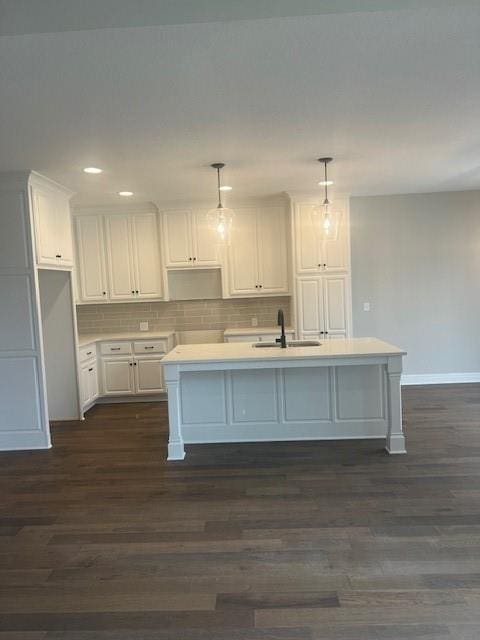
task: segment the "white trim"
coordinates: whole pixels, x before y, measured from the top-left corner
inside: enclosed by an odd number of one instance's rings
[[[429,374],[406,374],[402,375],[401,382],[402,386],[419,385],[450,384],[473,383],[480,383],[480,372],[470,372],[468,373],[451,373]]]

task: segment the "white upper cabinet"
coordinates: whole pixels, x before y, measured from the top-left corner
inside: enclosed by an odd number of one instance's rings
[[[294,205],[296,264],[296,273],[301,274],[328,272],[345,272],[349,269],[348,252],[348,229],[349,225],[348,204],[341,199],[337,204],[331,208],[339,213],[338,232],[335,238],[330,238],[326,235],[313,223],[312,212],[315,205],[311,203],[298,203]]]
[[[328,275],[314,278],[301,278],[297,280],[297,310],[298,334],[301,339],[310,337],[323,339],[346,338],[350,333],[349,324],[348,277],[344,275]]]
[[[255,209],[242,209],[235,212],[233,227],[231,244],[228,251],[229,259],[229,273],[230,295],[257,295],[259,291],[258,258],[257,213]]]
[[[286,236],[286,217],[284,207],[270,207],[259,211],[257,215],[258,257],[259,281],[262,293],[282,294],[288,291],[287,249]]]
[[[70,208],[69,201],[71,193],[40,177],[35,177],[32,181],[31,193],[35,231],[36,259],[38,266],[46,266],[60,268],[69,268],[73,266],[73,252]]]
[[[130,301],[146,299],[161,299],[163,294],[163,285],[157,213],[144,213],[100,214],[80,214],[75,216],[75,224],[78,272],[77,276],[80,302],[117,301]]]
[[[130,220],[133,250],[135,292],[136,297],[144,299],[157,298],[161,296],[162,290],[162,274],[159,250],[159,239],[157,221],[157,215],[153,214],[139,214],[132,216]]]
[[[164,227],[164,249],[166,266],[170,268],[214,267],[219,266],[218,250],[215,233],[208,224],[206,211],[195,210],[175,211],[165,211],[163,215]]]
[[[135,289],[133,255],[133,251],[130,228],[130,217],[127,213],[126,215],[112,215],[106,216],[105,221],[106,242],[107,254],[108,276],[110,287],[110,300],[120,300],[131,299],[135,297]]]
[[[228,249],[229,261],[229,296],[279,295],[288,293],[287,244],[286,216],[284,208],[279,206],[259,209],[239,209],[235,211],[231,244]]]
[[[219,266],[218,247],[218,242],[215,231],[208,223],[207,211],[193,211],[191,215],[191,224],[192,244],[194,263],[197,266]]]
[[[78,266],[77,273],[78,293],[81,300],[87,302],[96,302],[108,299],[105,256],[105,246],[103,228],[103,217],[99,215],[82,215],[75,218],[76,253]]]
[[[164,227],[164,243],[165,261],[167,267],[191,267],[193,262],[193,249],[191,245],[190,228],[190,211],[173,211],[163,213]]]

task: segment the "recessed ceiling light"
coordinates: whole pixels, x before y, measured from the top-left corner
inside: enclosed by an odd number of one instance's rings
[[[325,181],[325,180],[318,182],[319,187],[320,186],[332,186],[334,183],[334,181],[330,180]]]
[[[128,197],[133,196],[133,192],[129,191],[120,191],[119,190],[118,195],[125,197]]]
[[[90,174],[98,174],[102,173],[103,170],[99,168],[95,167],[87,167],[83,169],[84,172]]]
[[[233,188],[233,187],[226,185],[224,185],[220,187],[220,191],[227,192],[227,191],[231,191]]]

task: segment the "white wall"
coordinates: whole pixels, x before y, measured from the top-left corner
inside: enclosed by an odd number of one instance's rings
[[[480,372],[480,191],[368,197],[355,197],[351,199],[352,286],[353,292],[353,327],[355,336],[376,336],[406,349],[405,374],[427,375],[434,382],[436,374],[474,374]],[[363,311],[363,302],[371,302],[371,312]]]
[[[80,413],[77,380],[77,365],[75,353],[75,323],[72,302],[71,272],[62,271],[40,270],[38,274],[40,297],[48,405],[50,420],[57,420],[80,419]]]

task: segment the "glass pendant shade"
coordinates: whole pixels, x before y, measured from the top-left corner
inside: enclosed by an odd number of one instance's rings
[[[218,204],[216,208],[207,212],[207,221],[208,225],[216,235],[216,241],[218,245],[229,245],[231,240],[232,230],[233,226],[234,212],[233,210],[224,206],[222,202],[222,188],[220,176],[221,169],[225,166],[224,163],[215,163],[211,165],[217,172],[217,180]]]
[[[336,240],[338,237],[338,232],[341,215],[338,211],[333,211],[331,204],[328,198],[328,186],[333,183],[328,179],[327,166],[333,159],[329,157],[317,159],[324,165],[324,179],[321,183],[325,188],[325,197],[323,203],[312,208],[312,221],[316,234],[320,236],[322,240]]]
[[[331,209],[331,203],[314,206],[312,210],[312,221],[316,234],[327,240],[337,240],[339,227],[341,216],[340,212]]]
[[[211,210],[207,213],[207,222],[209,227],[215,232],[216,236],[217,244],[222,245],[229,245],[230,243],[232,231],[234,214],[233,210],[223,206],[219,206]]]

